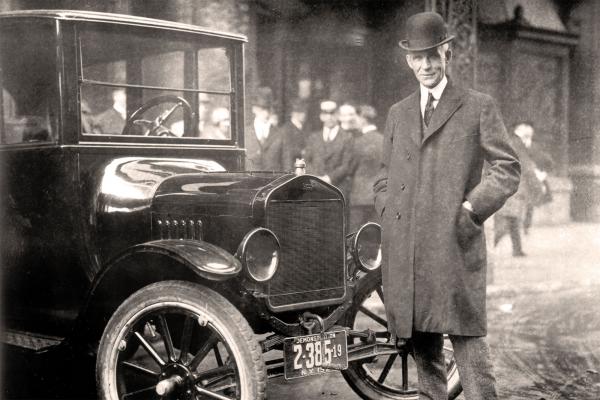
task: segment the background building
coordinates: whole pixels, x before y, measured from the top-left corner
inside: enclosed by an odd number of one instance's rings
[[[271,86],[280,120],[285,117],[291,98],[300,97],[308,99],[312,108],[309,124],[313,128],[318,125],[317,104],[323,98],[371,103],[380,111],[382,124],[388,107],[415,89],[414,79],[397,44],[402,35],[404,22],[409,15],[424,10],[436,10],[444,16],[457,39],[454,44],[455,56],[450,72],[454,80],[491,94],[497,99],[508,127],[521,120],[533,121],[537,134],[533,141],[555,160],[550,182],[555,199],[536,214],[537,222],[562,223],[572,218],[583,221],[600,220],[600,113],[596,111],[600,100],[600,29],[600,0],[348,0],[342,1],[294,0],[119,0],[102,1],[82,0],[5,0],[0,5],[2,11],[37,8],[59,8],[114,12],[166,19],[246,34],[249,40],[246,50],[246,74],[247,94],[251,96],[258,86]]]

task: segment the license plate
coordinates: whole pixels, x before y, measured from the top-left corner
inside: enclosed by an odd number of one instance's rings
[[[348,363],[346,331],[341,331],[327,332],[311,335],[288,338],[284,340],[284,373],[286,379],[291,379],[313,375],[321,374],[330,371],[348,369]]]

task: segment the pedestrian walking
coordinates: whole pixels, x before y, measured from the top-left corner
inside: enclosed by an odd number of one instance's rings
[[[322,130],[314,132],[310,135],[306,148],[306,171],[311,174],[319,176],[325,181],[332,184],[340,189],[346,198],[349,194],[351,189],[351,172],[352,150],[353,138],[350,132],[340,129],[337,112],[337,104],[329,99],[321,103],[320,108],[320,118],[323,125]]]
[[[400,347],[410,339],[418,372],[420,399],[447,399],[446,370],[443,353],[443,333],[450,336],[466,400],[492,400],[497,398],[491,360],[486,340],[486,249],[482,223],[503,205],[507,198],[517,190],[519,182],[519,163],[493,99],[485,94],[462,88],[446,78],[446,69],[452,54],[449,45],[454,37],[448,35],[442,18],[438,13],[426,12],[413,15],[407,20],[406,39],[400,42],[400,47],[407,51],[406,60],[420,85],[414,93],[390,108],[384,133],[383,154],[383,167],[374,184],[376,211],[382,216],[383,286],[388,327]],[[488,165],[483,174],[484,159]]]
[[[272,92],[270,88],[266,87],[261,87],[257,91],[252,103],[252,111],[254,115],[253,125],[246,129],[245,142],[247,154],[246,161],[247,169],[254,170],[280,171],[284,170],[285,158],[282,136],[279,130],[273,125]]]
[[[350,227],[351,231],[356,231],[360,226],[369,221],[379,221],[379,217],[376,213],[373,205],[374,199],[372,185],[377,173],[379,172],[381,163],[381,148],[383,141],[383,136],[378,130],[374,122],[377,115],[376,111],[371,105],[360,105],[358,109],[357,123],[359,130],[358,136],[354,139],[353,154],[353,177],[352,188],[350,196],[351,201],[350,206]]]
[[[496,246],[503,237],[508,233],[511,239],[513,256],[518,257],[523,257],[527,255],[523,250],[520,232],[527,212],[527,206],[543,196],[543,184],[538,178],[535,172],[536,168],[534,163],[528,152],[527,146],[530,146],[533,133],[531,125],[524,123],[519,123],[515,127],[510,139],[520,161],[521,167],[521,179],[516,193],[508,199],[502,208],[496,213],[494,227],[494,245]]]

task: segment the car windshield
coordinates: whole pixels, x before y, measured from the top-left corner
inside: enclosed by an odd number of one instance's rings
[[[199,39],[198,35],[155,29],[90,23],[81,25],[79,29],[79,42],[81,58],[80,79],[80,96],[82,133],[88,135],[163,136],[169,138],[198,138],[210,140],[228,140],[232,138],[230,120],[233,89],[231,78],[231,48],[216,39],[208,38]]]

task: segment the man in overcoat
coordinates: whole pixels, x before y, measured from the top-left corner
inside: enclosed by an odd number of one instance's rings
[[[486,248],[482,224],[518,189],[520,175],[520,165],[493,99],[488,95],[458,87],[446,78],[446,67],[452,55],[448,44],[454,37],[448,36],[442,17],[435,13],[427,12],[414,15],[407,20],[407,39],[400,42],[400,46],[407,51],[406,59],[420,84],[415,92],[390,108],[384,133],[382,169],[374,184],[376,210],[382,218],[383,284],[388,327],[401,346],[410,338],[418,371],[420,399],[447,399],[447,385],[443,351],[443,334],[448,334],[451,339],[466,399],[492,400],[497,398],[489,351],[486,342]]]
[[[245,144],[247,153],[246,160],[246,168],[249,170],[278,171],[291,170],[293,166],[284,165],[286,161],[283,145],[283,138],[278,128],[273,125],[272,120],[272,115],[273,111],[272,107],[273,97],[271,89],[267,87],[260,87],[257,91],[252,103],[252,111],[254,115],[253,125],[247,128],[245,134]]]
[[[352,133],[342,129],[338,123],[337,108],[337,104],[329,99],[321,102],[320,118],[323,124],[323,129],[312,133],[307,141],[305,158],[306,164],[306,171],[311,174],[319,176],[326,181],[336,186],[343,192],[344,196],[348,197],[351,189],[351,183],[352,173],[351,168],[353,140]]]
[[[352,232],[359,229],[361,225],[369,221],[377,222],[379,219],[373,206],[373,196],[372,185],[381,163],[381,148],[383,137],[375,125],[375,119],[377,116],[376,110],[370,105],[362,105],[358,107],[358,121],[359,133],[354,142],[352,165],[353,175],[352,190],[350,196],[351,201],[350,208],[350,220],[349,225]]]

